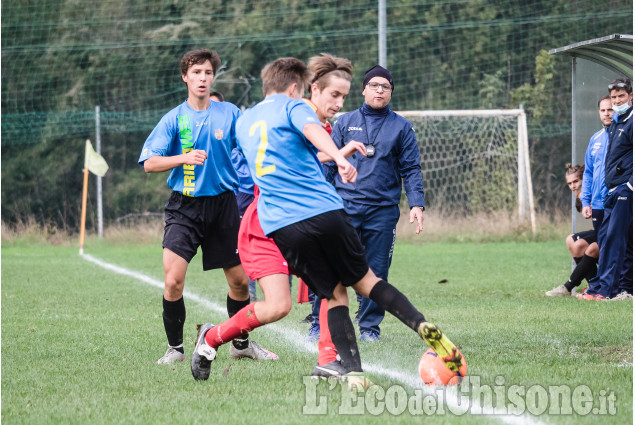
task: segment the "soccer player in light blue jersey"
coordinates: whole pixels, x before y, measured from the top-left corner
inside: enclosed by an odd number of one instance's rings
[[[173,191],[165,207],[165,226],[163,242],[163,263],[165,275],[165,288],[163,298],[163,321],[169,347],[156,364],[168,364],[185,360],[183,344],[183,332],[186,313],[183,295],[187,266],[201,246],[204,270],[223,268],[229,287],[227,299],[227,310],[230,317],[249,303],[248,279],[241,264],[237,249],[237,236],[240,222],[234,191],[238,186],[238,176],[231,162],[231,150],[236,147],[235,124],[240,112],[235,105],[228,103],[210,102],[209,92],[221,60],[216,53],[206,49],[187,52],[181,60],[181,74],[188,91],[187,100],[166,114],[147,138],[138,161],[147,173],[170,171],[167,183]],[[249,341],[246,335],[241,339],[234,340],[229,352],[234,358],[247,357],[255,359],[277,359],[276,355]]]
[[[305,64],[294,58],[281,58],[265,66],[262,73],[264,100],[243,114],[236,124],[237,137],[249,164],[252,176],[260,191],[257,207],[261,225],[265,235],[272,237],[292,269],[317,294],[327,300],[329,329],[350,382],[367,384],[362,368],[353,325],[349,315],[347,289],[350,285],[359,293],[372,299],[420,335],[444,361],[449,370],[458,371],[461,365],[461,356],[452,342],[434,325],[426,321],[424,317],[401,292],[384,280],[377,278],[368,265],[363,247],[353,226],[343,210],[342,200],[325,178],[318,156],[318,150],[334,160],[343,182],[355,182],[357,174],[355,169],[338,150],[308,104],[301,100],[311,76]],[[198,337],[192,360],[192,372],[195,379],[207,379],[215,353],[202,332]],[[259,322],[255,310],[250,310],[245,325],[245,332]],[[207,331],[214,329],[211,324],[205,324]]]

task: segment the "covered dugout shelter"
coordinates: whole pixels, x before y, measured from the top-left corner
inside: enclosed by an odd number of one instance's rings
[[[608,85],[617,78],[627,77],[633,80],[633,35],[614,34],[608,36],[580,42],[550,50],[550,54],[567,55],[571,57],[572,65],[572,164],[584,164],[584,156],[591,136],[603,126],[599,120],[597,105],[599,99],[608,94]],[[575,198],[572,194],[572,231],[576,233],[578,226],[575,225],[580,221],[580,228],[588,229],[592,228],[590,221],[584,220],[575,208]]]

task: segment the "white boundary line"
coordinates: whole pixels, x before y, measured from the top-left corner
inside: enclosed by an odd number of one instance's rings
[[[364,363],[363,368],[371,373],[384,376],[414,388],[422,389],[426,393],[435,394],[435,390],[425,386],[417,376],[404,371],[386,368],[380,365]],[[123,275],[128,276],[162,290],[164,289],[164,283],[148,276],[98,259],[89,254],[83,254],[81,257],[107,270]],[[304,336],[295,330],[275,324],[269,324],[262,327],[262,330],[274,332],[290,343],[310,353],[318,353],[316,344],[304,341]],[[544,425],[544,423],[530,416],[509,414],[505,411],[495,410],[493,415],[487,414],[482,414],[483,407],[474,405],[472,400],[470,411],[479,416],[498,419],[504,423],[512,425]],[[226,314],[226,308],[214,302],[199,296],[184,289],[184,297],[212,311],[222,314]],[[457,395],[451,391],[446,390],[444,400],[447,405],[458,408],[460,404]]]

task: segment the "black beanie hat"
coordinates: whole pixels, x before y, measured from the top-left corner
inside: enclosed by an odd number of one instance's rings
[[[392,90],[394,88],[393,77],[389,71],[385,68],[379,65],[376,65],[366,71],[364,78],[363,85],[362,89],[364,89],[368,83],[372,78],[377,76],[385,78],[389,81]]]

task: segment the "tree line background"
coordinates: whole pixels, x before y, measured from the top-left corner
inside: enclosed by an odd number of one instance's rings
[[[293,56],[304,60],[323,51],[349,58],[354,64],[354,82],[344,109],[348,111],[362,106],[361,83],[365,70],[377,63],[377,1],[348,0],[225,0],[157,1],[18,0],[2,3],[2,98],[1,213],[3,222],[14,223],[28,217],[73,231],[78,229],[85,139],[95,140],[95,106],[100,105],[102,153],[111,168],[103,180],[106,224],[130,213],[161,212],[168,193],[165,173],[148,175],[136,164],[143,142],[162,115],[187,98],[178,63],[184,52],[197,48],[210,48],[219,52],[223,65],[213,86],[238,106],[250,107],[262,99],[260,69],[268,62],[280,56]],[[387,5],[387,61],[396,83],[391,104],[392,110],[424,110],[517,108],[520,103],[527,109],[534,193],[539,210],[550,212],[569,208],[570,194],[563,182],[564,164],[570,160],[571,87],[570,59],[546,54],[546,50],[615,33],[632,34],[633,1],[555,0],[474,0],[434,1],[388,0]],[[94,177],[90,178],[89,211],[95,211]],[[88,216],[88,226],[94,226],[95,213]]]

